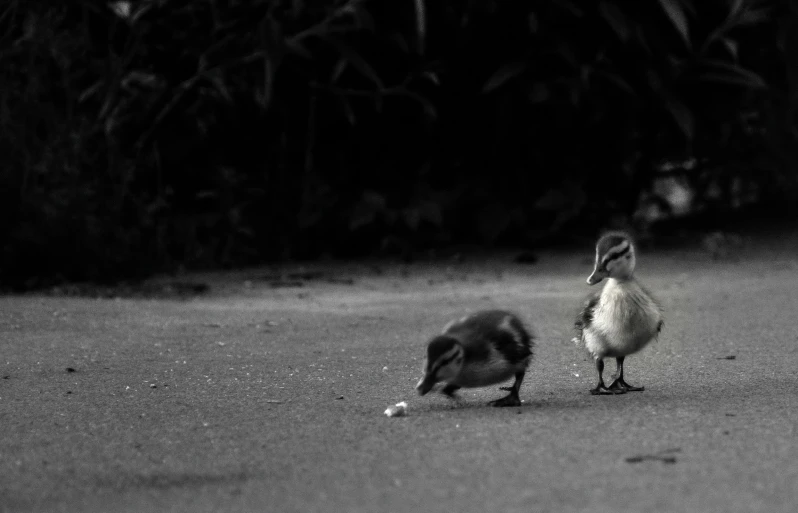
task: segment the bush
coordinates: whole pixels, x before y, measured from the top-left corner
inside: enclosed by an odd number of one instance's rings
[[[534,3],[490,1],[262,0],[201,2],[164,0],[53,3],[9,0],[0,8],[0,110],[0,149],[3,153],[2,228],[5,241],[0,280],[16,286],[34,286],[57,280],[111,280],[140,277],[157,270],[251,264],[267,260],[437,246],[454,243],[531,245],[561,231],[593,231],[613,218],[633,220],[645,201],[666,204],[655,187],[667,162],[687,161],[701,164],[667,169],[697,192],[696,206],[723,213],[745,201],[794,206],[798,191],[795,144],[796,13],[781,4],[743,1],[648,0],[644,2],[547,0]]]

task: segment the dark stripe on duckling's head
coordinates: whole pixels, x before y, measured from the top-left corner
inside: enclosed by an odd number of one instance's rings
[[[433,338],[429,343],[427,349],[427,356],[428,362],[433,362],[438,360],[458,344],[457,340],[454,337],[445,335],[440,335]]]
[[[600,255],[604,255],[611,249],[622,244],[624,241],[629,242],[631,238],[626,234],[622,232],[611,232],[602,236],[598,241],[596,247],[597,251]]]
[[[459,342],[453,337],[445,335],[438,335],[429,342],[427,349],[427,358],[424,371],[425,375],[419,382],[416,387],[420,395],[424,395],[429,392],[436,382],[440,381],[450,374],[454,368],[445,368],[453,363],[458,366],[462,361],[463,352]],[[438,373],[443,369],[443,377]]]
[[[453,337],[445,335],[438,335],[428,345],[427,353],[426,372],[434,377],[439,369],[451,363],[463,354],[458,341]]]
[[[620,258],[627,254],[631,251],[631,244],[627,241],[623,241],[618,245],[610,248],[610,250],[602,257],[601,262],[601,267],[603,270],[607,270],[607,265],[612,261]]]

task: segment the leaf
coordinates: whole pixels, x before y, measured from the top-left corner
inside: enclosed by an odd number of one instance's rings
[[[723,38],[721,41],[727,49],[734,60],[737,61],[738,59],[738,43],[730,38]]]
[[[119,1],[115,2],[111,2],[108,6],[113,12],[117,16],[126,20],[130,17],[131,11],[131,3],[128,1]]]
[[[428,99],[424,97],[417,93],[410,91],[404,92],[404,94],[418,102],[422,106],[424,114],[428,119],[433,120],[437,118],[437,110],[433,103]]]
[[[612,28],[618,37],[622,42],[626,42],[628,40],[630,31],[627,20],[625,16],[615,3],[610,3],[606,1],[601,1],[599,5],[599,11],[602,17]]]
[[[377,86],[379,90],[385,90],[384,84],[370,64],[350,46],[339,39],[330,35],[324,35],[322,38],[333,44],[347,61],[364,76],[373,82]]]
[[[730,84],[740,85],[755,89],[767,89],[768,85],[762,77],[754,72],[736,65],[720,61],[710,61],[705,64],[708,71],[702,74],[701,78],[705,80],[713,81]]]
[[[425,220],[438,228],[442,227],[443,223],[441,208],[439,204],[434,201],[424,201],[418,208],[422,219]]]
[[[416,21],[417,46],[419,54],[423,55],[425,52],[426,30],[427,23],[426,20],[426,10],[424,0],[414,0],[415,7]]]
[[[418,208],[414,207],[408,207],[402,210],[402,216],[408,228],[413,231],[417,231],[419,225],[421,220],[421,214]]]
[[[556,0],[554,3],[560,8],[567,11],[572,15],[580,19],[584,14],[584,10],[583,12],[575,3],[568,0]]]
[[[300,40],[296,40],[295,38],[287,38],[285,41],[285,48],[293,54],[306,59],[311,59],[312,55],[310,51],[302,44]]]
[[[476,225],[477,231],[482,239],[488,243],[493,243],[505,232],[512,222],[512,215],[508,207],[503,203],[490,203],[481,209],[477,214]]]
[[[263,58],[263,85],[262,92],[256,96],[258,102],[264,110],[270,105],[273,91],[274,75],[274,66],[268,54],[265,54]]]
[[[373,223],[376,219],[378,214],[384,212],[387,204],[384,196],[374,191],[365,191],[362,196],[360,201],[355,205],[350,216],[349,229],[353,231],[359,228]]]
[[[339,59],[333,69],[330,80],[332,84],[333,83],[337,82],[347,65],[347,61],[344,59]]]
[[[558,44],[556,49],[554,53],[558,55],[572,67],[574,71],[581,69],[582,64],[574,52],[567,43],[562,42]]]
[[[341,102],[342,108],[349,124],[353,126],[356,125],[356,118],[353,110],[350,103],[345,95],[339,95],[339,99]]]
[[[581,93],[578,87],[574,85],[570,89],[569,94],[569,98],[572,106],[577,107],[579,104],[581,97]]]
[[[221,96],[225,101],[229,103],[233,103],[233,99],[222,75],[222,73],[217,70],[213,73],[210,73],[207,77],[208,81],[213,85],[215,89]],[[268,98],[271,94],[267,95],[264,90],[264,98]]]
[[[714,29],[705,39],[701,49],[701,54],[706,53],[713,42],[719,41],[729,48],[731,39],[725,36],[736,27],[754,25],[770,19],[769,13],[769,9],[754,9],[748,10],[742,4],[742,0],[739,0],[730,7],[730,11],[727,16],[724,22]],[[736,61],[736,48],[734,54]]]
[[[692,140],[694,136],[694,117],[691,111],[684,104],[677,100],[672,99],[667,102],[667,107],[674,120],[688,141]]]
[[[402,54],[410,54],[410,48],[408,43],[404,35],[398,32],[393,32],[388,38],[397,45],[397,46],[401,51]]]
[[[688,48],[691,47],[687,20],[684,10],[678,0],[659,0],[661,6],[679,32],[681,36]]]
[[[352,7],[349,11],[355,20],[357,28],[371,32],[375,32],[375,23],[373,18],[367,9],[362,6],[362,3],[359,2],[356,7]]]
[[[83,91],[81,93],[78,98],[78,103],[82,103],[95,94],[103,85],[103,81],[97,81],[92,85],[87,88]]]
[[[730,17],[736,16],[740,11],[742,6],[743,6],[744,0],[731,0],[730,8],[728,17],[729,16]]]
[[[261,39],[262,49],[270,57],[272,65],[274,69],[278,69],[285,53],[286,46],[286,39],[281,26],[276,19],[271,16],[267,16],[259,25]]]
[[[699,78],[703,81],[720,83],[728,85],[736,85],[753,89],[767,89],[767,84],[756,74],[752,77],[744,75],[737,75],[729,73],[717,72],[702,73]]]
[[[528,100],[533,104],[541,103],[546,101],[550,98],[550,93],[549,89],[545,84],[541,83],[535,83],[532,87],[528,95]]]
[[[768,9],[753,9],[749,10],[744,10],[739,16],[735,25],[740,26],[757,24],[766,21],[770,19],[770,14]]]
[[[145,14],[152,8],[153,4],[151,1],[150,3],[146,3],[138,7],[130,18],[129,20],[131,24],[136,22]]]
[[[620,76],[614,73],[599,70],[594,73],[606,80],[625,92],[631,95],[636,96],[635,90]]]
[[[662,81],[654,69],[649,69],[646,74],[649,85],[652,91],[656,93],[660,93],[663,87],[662,85]]]
[[[510,80],[524,72],[527,66],[525,62],[516,61],[507,64],[497,70],[486,83],[483,87],[482,92],[483,94],[488,93],[500,87]]]
[[[297,18],[303,11],[305,7],[304,0],[292,0],[291,5],[291,13],[293,18]]]
[[[362,196],[362,201],[370,206],[376,210],[382,211],[387,208],[387,202],[385,196],[375,191],[369,190],[365,190]]]
[[[440,85],[440,80],[438,76],[435,72],[430,71],[426,71],[422,73],[421,72],[421,77],[427,78],[429,80],[434,84],[436,85]]]
[[[530,12],[528,19],[528,26],[530,34],[536,34],[539,29],[539,22],[537,16],[534,12]]]

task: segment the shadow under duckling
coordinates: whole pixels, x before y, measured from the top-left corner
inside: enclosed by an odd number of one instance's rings
[[[439,382],[445,383],[441,392],[451,398],[455,398],[455,392],[461,388],[476,388],[500,383],[514,377],[515,381],[511,387],[501,387],[510,394],[488,404],[500,407],[521,405],[519,391],[532,355],[534,337],[516,314],[504,310],[486,310],[469,315],[446,325],[441,334],[433,338],[428,344],[423,378],[418,382],[416,389],[421,396],[425,395]]]
[[[601,237],[596,244],[596,258],[593,272],[587,279],[587,283],[592,286],[607,278],[602,289],[588,297],[575,322],[577,333],[574,342],[583,344],[595,359],[598,378],[597,386],[589,391],[594,395],[617,394],[632,391],[643,391],[644,387],[633,386],[624,381],[623,368],[625,357],[639,351],[658,337],[663,325],[662,308],[649,292],[633,278],[636,261],[634,244],[629,236],[622,232],[609,232]],[[615,379],[609,387],[605,386],[603,375],[605,357],[615,357],[617,366]]]

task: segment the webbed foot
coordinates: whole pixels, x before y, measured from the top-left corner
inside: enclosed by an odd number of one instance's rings
[[[440,392],[445,395],[449,398],[453,400],[459,400],[458,396],[456,395],[456,391],[462,387],[450,384],[447,384]]]
[[[620,393],[630,392],[635,391],[644,391],[645,387],[636,387],[628,384],[621,378],[617,378],[609,387],[610,390],[614,390],[621,391]]]
[[[626,393],[625,389],[614,388],[610,387],[609,388],[601,384],[590,390],[591,395],[614,395]]]
[[[510,393],[510,394],[500,399],[489,402],[488,404],[495,407],[506,407],[521,406],[522,404],[520,399],[517,393]],[[509,388],[502,388],[503,390],[507,390]]]

